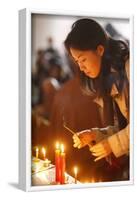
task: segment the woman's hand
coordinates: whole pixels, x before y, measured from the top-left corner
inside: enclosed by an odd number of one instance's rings
[[[107,139],[104,140],[95,145],[90,148],[90,151],[93,153],[91,154],[97,158],[94,160],[95,162],[101,159],[106,157],[110,154],[111,154],[112,151]]]
[[[74,145],[73,146],[80,149],[81,148],[85,146],[90,143],[90,142],[95,141],[96,137],[95,133],[93,131],[89,130],[86,130],[79,132],[74,135],[73,138]]]

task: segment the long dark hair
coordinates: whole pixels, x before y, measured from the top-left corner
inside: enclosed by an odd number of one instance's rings
[[[103,96],[109,93],[112,86],[113,82],[116,82],[119,90],[119,92],[121,92],[124,84],[124,80],[126,76],[125,71],[125,62],[126,60],[129,56],[129,51],[128,47],[124,42],[119,40],[115,40],[108,36],[104,29],[96,21],[92,19],[88,19],[84,18],[84,19],[77,20],[72,26],[72,28],[66,39],[64,43],[65,47],[70,55],[71,55],[70,50],[70,48],[74,48],[80,50],[96,50],[98,45],[102,45],[103,46],[105,50],[102,58],[101,69],[101,70],[98,77],[93,79],[88,77],[82,72],[80,72],[81,84],[83,90],[88,94],[95,94],[98,96]],[[111,76],[111,68],[113,68],[115,72],[115,76]]]

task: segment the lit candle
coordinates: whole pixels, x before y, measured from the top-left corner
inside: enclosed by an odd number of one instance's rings
[[[44,161],[46,158],[46,150],[43,146],[42,151]]]
[[[39,148],[37,146],[36,151],[36,158],[38,159],[39,152]]]
[[[55,174],[56,182],[59,183],[60,183],[61,176],[60,165],[60,146],[58,142],[56,144],[55,157]]]
[[[78,168],[76,167],[74,167],[74,172],[75,184],[77,184],[77,180]]]
[[[95,183],[95,179],[93,177],[91,180],[91,183]]]
[[[88,181],[83,182],[86,184],[87,184],[90,182]]]
[[[66,162],[66,155],[64,151],[64,146],[65,145],[61,144],[61,148],[60,161],[61,177],[61,182],[59,183],[64,184],[65,184],[65,176]]]

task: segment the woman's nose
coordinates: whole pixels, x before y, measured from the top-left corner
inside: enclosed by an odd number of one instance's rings
[[[80,70],[83,71],[87,68],[81,63],[79,63]]]

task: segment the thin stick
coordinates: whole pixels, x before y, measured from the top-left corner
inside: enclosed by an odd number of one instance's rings
[[[75,134],[76,134],[74,131],[69,128],[64,124],[63,127],[64,125],[64,129],[65,128],[74,135]]]
[[[76,135],[76,133],[65,125],[65,123],[63,124],[64,128],[65,128],[74,135],[75,133]],[[87,144],[89,147],[90,148],[93,146],[91,144]]]

